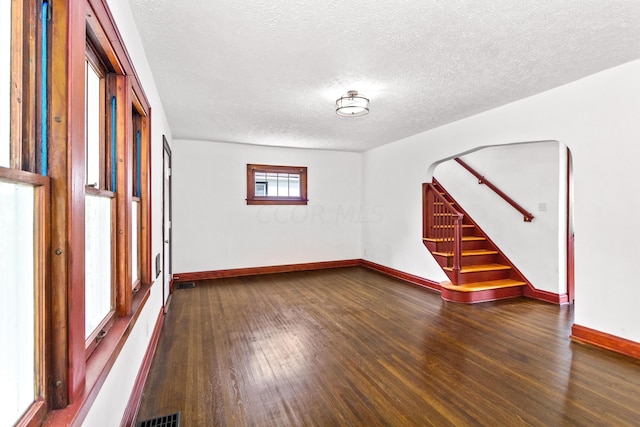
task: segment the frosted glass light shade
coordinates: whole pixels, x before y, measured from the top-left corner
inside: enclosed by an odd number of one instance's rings
[[[352,90],[347,92],[347,94],[341,97],[336,100],[336,114],[343,116],[354,117],[363,116],[369,113],[369,99],[359,95],[357,91]]]

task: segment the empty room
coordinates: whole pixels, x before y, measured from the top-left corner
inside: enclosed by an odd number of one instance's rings
[[[640,2],[632,0],[492,1],[292,2],[113,0],[9,0],[0,7],[0,177],[0,303],[2,322],[0,361],[0,426],[315,426],[638,425],[640,417],[640,287],[635,267],[640,228],[632,218],[640,209]]]

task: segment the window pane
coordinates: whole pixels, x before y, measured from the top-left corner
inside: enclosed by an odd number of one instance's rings
[[[278,196],[281,197],[287,197],[288,195],[288,186],[289,188],[288,179],[289,174],[278,174]]]
[[[139,231],[138,229],[139,225],[139,207],[140,203],[137,201],[132,201],[132,287],[140,279],[139,268],[139,249],[138,245]]]
[[[269,196],[274,197],[278,195],[278,190],[277,186],[278,180],[278,174],[276,173],[268,173],[266,174],[267,184],[267,196]]]
[[[100,85],[100,77],[87,60],[86,63],[86,84],[85,89],[86,97],[85,101],[86,127],[86,151],[87,160],[86,184],[93,185],[98,188],[100,184]]]
[[[31,186],[0,181],[0,326],[0,340],[2,344],[0,353],[0,425],[13,425],[35,399],[35,317],[34,262],[34,191]]]
[[[289,177],[289,196],[294,197],[300,197],[300,176],[296,174],[290,174]]]
[[[11,51],[10,47],[11,41],[11,1],[0,1],[0,103],[0,166],[10,167],[10,116],[11,58]]]
[[[111,198],[91,195],[86,195],[85,202],[85,313],[85,333],[87,337],[92,333],[111,310]]]

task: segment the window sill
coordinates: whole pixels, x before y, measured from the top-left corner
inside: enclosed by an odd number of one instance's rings
[[[308,205],[308,199],[292,198],[256,198],[254,199],[246,199],[247,205]]]
[[[125,317],[117,318],[106,336],[87,360],[86,369],[85,386],[83,392],[66,408],[52,411],[45,420],[44,426],[52,427],[81,425],[93,403],[126,342],[150,294],[152,284],[142,285],[139,291],[134,295],[132,303],[132,315]]]

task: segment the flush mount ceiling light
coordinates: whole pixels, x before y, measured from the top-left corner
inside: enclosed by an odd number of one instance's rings
[[[336,114],[340,116],[356,117],[363,116],[369,113],[369,99],[366,98],[358,94],[358,92],[354,90],[349,90],[347,94],[341,97],[336,100]]]

